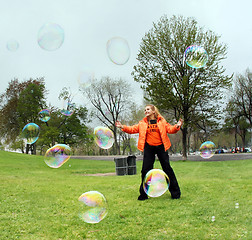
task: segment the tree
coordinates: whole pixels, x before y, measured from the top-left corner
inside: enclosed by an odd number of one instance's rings
[[[55,108],[51,109],[50,116],[51,116],[50,120],[46,123],[40,123],[41,129],[41,133],[39,138],[37,142],[38,147],[39,147],[42,155],[43,152],[57,143],[67,144],[72,147],[75,147],[88,141],[92,138],[88,132],[88,129],[86,125],[88,121],[87,114],[87,109],[84,107],[76,107],[74,113],[70,116],[65,116],[61,114],[60,109]]]
[[[26,87],[20,94],[18,101],[17,108],[19,125],[24,126],[28,123],[35,123],[39,124],[38,115],[39,111],[45,107],[45,96],[46,92],[45,87],[44,80],[39,84],[33,83],[29,83]],[[32,153],[32,154],[36,154],[36,142],[32,144],[26,144],[26,154],[28,154],[30,149]]]
[[[225,129],[233,130],[235,137],[235,148],[238,144],[237,135],[240,135],[242,141],[243,149],[246,144],[246,136],[249,128],[252,129],[252,74],[248,68],[244,74],[236,74],[233,80],[233,85],[229,93],[229,100],[226,109]]]
[[[41,122],[41,134],[38,143],[41,149],[41,154],[45,149],[52,147],[55,143],[59,143],[66,144],[72,147],[75,147],[79,145],[90,141],[91,136],[88,131],[88,127],[85,125],[89,122],[88,115],[88,111],[86,107],[77,107],[73,101],[73,97],[71,93],[71,90],[64,87],[61,91],[59,95],[59,99],[66,101],[66,109],[60,109],[52,107],[50,111],[50,120],[43,124]]]
[[[242,142],[242,144],[243,150],[246,146],[246,138],[250,124],[249,125],[247,118],[246,120],[245,116],[241,116],[239,119],[238,131],[239,137],[240,135]]]
[[[113,154],[120,154],[120,150],[117,137],[117,129],[115,123],[124,111],[129,108],[131,101],[131,91],[130,86],[126,82],[121,79],[116,79],[114,80],[108,77],[104,77],[100,80],[94,80],[89,88],[82,89],[87,96],[91,103],[94,108],[93,115],[102,123],[110,129],[111,129],[114,134],[115,139],[115,143],[113,147]]]
[[[238,146],[237,134],[238,135],[241,137],[242,143],[242,147],[245,148],[246,146],[246,136],[248,132],[248,129],[251,128],[250,124],[248,120],[242,113],[242,112],[235,102],[234,103],[235,99],[231,97],[227,105],[226,109],[226,113],[224,129],[227,130],[233,130],[235,138],[235,148],[239,147]]]
[[[18,117],[20,124],[21,125],[32,122],[38,122],[38,112],[46,106],[45,99],[45,95],[46,93],[44,81],[39,84],[33,83],[29,83],[24,90],[22,90],[19,96],[17,107]]]
[[[174,16],[169,19],[164,15],[158,23],[154,23],[152,29],[146,33],[142,40],[137,58],[138,62],[134,67],[132,74],[135,81],[140,82],[142,87],[146,93],[149,100],[159,107],[162,112],[171,112],[177,121],[181,116],[184,120],[182,129],[183,157],[187,158],[187,141],[188,129],[192,126],[206,120],[212,124],[216,121],[221,109],[216,103],[222,98],[222,90],[230,85],[230,81],[231,77],[224,75],[225,69],[220,64],[221,60],[226,59],[227,47],[225,44],[219,43],[220,37],[215,34],[211,31],[203,31],[203,28],[197,26],[197,21],[193,18],[185,18],[181,16]],[[202,46],[207,51],[209,58],[205,67],[196,69],[188,67],[184,60],[184,53],[187,47],[196,44]]]
[[[235,141],[235,148],[237,148],[237,138],[238,130],[239,120],[240,116],[235,107],[234,103],[232,99],[231,98],[227,104],[225,111],[226,113],[224,129],[225,131],[230,130],[228,131],[232,130],[234,131]]]
[[[0,135],[12,149],[19,149],[23,152],[29,153],[30,149],[32,154],[36,154],[36,147],[40,148],[40,154],[44,153],[47,149],[51,147],[56,143],[62,143],[67,144],[73,147],[81,143],[88,141],[91,137],[86,126],[88,121],[87,114],[88,110],[84,107],[76,107],[72,115],[70,116],[64,116],[59,108],[51,107],[50,112],[51,119],[47,122],[43,123],[39,118],[38,114],[40,110],[47,107],[45,99],[46,91],[43,77],[35,80],[31,79],[21,83],[16,79],[10,82],[8,87],[5,92],[0,97],[1,101],[0,110]],[[26,145],[26,150],[24,150],[23,140],[20,136],[21,131],[26,124],[33,122],[40,126],[40,134],[39,138],[35,143]],[[67,89],[63,89],[59,96],[67,97],[68,101],[71,96]]]
[[[144,107],[142,106],[137,106],[136,103],[133,103],[133,104],[129,106],[130,111],[125,112],[123,115],[122,120],[124,124],[129,125],[134,125],[138,123],[143,117],[143,111]],[[130,134],[128,134],[122,131],[119,132],[120,139],[122,139],[122,145],[123,155],[125,155],[125,152],[128,147],[129,151],[129,154],[133,154],[134,153],[136,149],[132,144],[134,144],[136,143],[136,139]]]
[[[252,73],[248,68],[243,76],[242,74],[237,74],[234,80],[232,94],[232,100],[240,115],[244,116],[249,122],[250,123],[250,127],[252,127]]]
[[[7,144],[11,143],[15,141],[19,135],[23,127],[29,122],[35,122],[35,119],[37,119],[38,111],[44,105],[45,101],[44,101],[46,93],[44,78],[39,78],[35,79],[30,79],[26,81],[20,82],[16,79],[10,81],[9,85],[5,92],[0,95],[0,136],[5,140]]]

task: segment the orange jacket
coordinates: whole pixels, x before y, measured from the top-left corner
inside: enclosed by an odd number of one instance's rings
[[[143,152],[146,140],[146,136],[148,125],[147,117],[144,117],[138,124],[131,126],[129,126],[123,125],[122,131],[123,131],[130,134],[139,133],[138,145],[138,149]],[[167,133],[172,134],[173,134],[179,131],[180,129],[180,127],[176,125],[171,125],[168,123],[167,123],[165,119],[159,116],[157,120],[157,125],[159,129],[161,137],[165,150],[166,151],[170,148],[171,144],[171,143],[167,134]]]

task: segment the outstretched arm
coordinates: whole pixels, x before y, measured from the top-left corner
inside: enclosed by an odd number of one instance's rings
[[[180,128],[181,127],[183,123],[183,119],[179,119],[179,120],[176,125]]]
[[[138,125],[129,126],[123,125],[118,121],[116,121],[115,126],[119,128],[121,128],[121,130],[125,132],[130,134],[139,133],[139,125],[137,124]]]
[[[176,123],[178,124],[172,125],[171,126],[168,122],[166,125],[166,127],[167,133],[171,134],[176,133],[179,131],[183,123],[183,120],[182,119],[178,119],[180,120]]]
[[[120,121],[116,121],[115,126],[122,129],[123,127],[123,126]]]

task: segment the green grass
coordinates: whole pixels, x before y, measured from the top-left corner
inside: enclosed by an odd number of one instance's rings
[[[141,162],[137,162],[138,175],[124,176],[85,176],[84,173],[102,173],[115,171],[115,163],[111,161],[95,161],[71,159],[60,168],[56,169],[49,168],[43,161],[43,157],[18,154],[0,151],[0,179],[1,187],[0,198],[1,202],[0,207],[1,214],[0,223],[0,239],[47,239],[99,239],[122,240],[131,239],[135,240],[189,239],[252,239],[251,211],[252,207],[252,160],[216,162],[171,162],[178,179],[183,194],[180,200],[172,200],[168,192],[158,198],[151,198],[146,201],[137,201],[140,178]],[[78,215],[79,207],[78,198],[83,192],[94,190],[103,193],[109,204],[108,215],[99,224],[88,224],[79,219]],[[235,203],[239,203],[239,208],[235,209]],[[211,216],[215,216],[215,222],[211,221]],[[158,161],[154,167],[160,167]]]

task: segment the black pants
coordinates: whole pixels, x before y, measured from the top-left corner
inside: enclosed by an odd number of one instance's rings
[[[146,196],[146,194],[143,188],[143,183],[145,176],[149,170],[153,169],[154,164],[155,160],[155,155],[156,153],[158,157],[163,170],[168,176],[170,180],[169,190],[172,198],[179,198],[181,193],[180,190],[175,174],[171,166],[170,165],[168,152],[164,150],[164,146],[163,144],[158,146],[152,146],[147,143],[145,143],[144,153],[142,169],[141,173],[142,175],[142,180],[139,191],[140,191],[140,195],[145,196]]]

